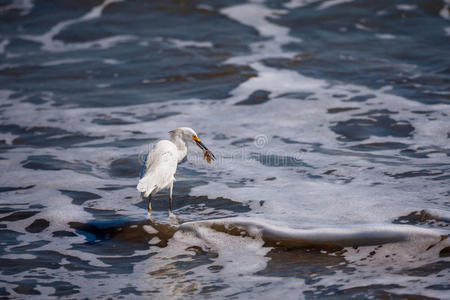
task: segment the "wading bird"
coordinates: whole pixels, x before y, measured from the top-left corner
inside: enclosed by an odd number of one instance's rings
[[[151,196],[163,189],[169,189],[169,205],[170,213],[172,213],[172,196],[174,177],[178,163],[180,163],[187,154],[186,142],[190,142],[194,143],[202,149],[204,159],[209,163],[216,158],[199,139],[196,133],[193,129],[186,127],[182,127],[169,131],[171,140],[160,140],[148,154],[142,167],[140,179],[137,188],[142,194],[143,197],[148,198],[148,212],[151,213]]]

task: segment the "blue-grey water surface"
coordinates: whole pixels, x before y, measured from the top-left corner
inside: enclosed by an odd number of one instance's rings
[[[183,299],[187,298],[274,299],[343,299],[347,298],[450,299],[450,245],[448,241],[450,216],[450,1],[442,0],[371,1],[367,0],[205,1],[109,0],[87,1],[0,0],[0,299],[115,299]],[[168,137],[168,131],[181,126],[192,126],[218,159],[209,166],[193,144],[186,160],[178,166],[174,191],[175,219],[168,217],[167,192],[160,193],[152,200],[152,218],[147,217],[146,204],[136,189],[141,163],[154,141]]]

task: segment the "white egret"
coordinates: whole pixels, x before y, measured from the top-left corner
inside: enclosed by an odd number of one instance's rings
[[[171,140],[160,140],[155,146],[147,155],[144,168],[141,172],[141,177],[136,188],[141,192],[144,197],[148,197],[148,212],[151,213],[151,196],[163,189],[169,189],[169,205],[170,213],[172,213],[172,196],[174,177],[178,163],[180,163],[187,154],[186,142],[190,142],[194,143],[202,149],[204,158],[208,163],[216,158],[199,139],[196,133],[193,129],[186,127],[182,127],[169,131]]]

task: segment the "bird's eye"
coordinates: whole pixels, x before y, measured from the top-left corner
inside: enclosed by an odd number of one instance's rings
[[[199,141],[199,139],[196,135],[192,135],[192,139],[197,142]]]

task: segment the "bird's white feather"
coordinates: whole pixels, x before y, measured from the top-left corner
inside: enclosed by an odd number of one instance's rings
[[[139,181],[137,188],[140,192],[144,193],[144,196],[147,197],[152,194],[154,194],[163,189],[168,188],[172,185],[177,166],[179,154],[177,147],[173,142],[166,140],[162,140],[157,143],[152,151],[148,153],[146,164],[146,171],[144,176]]]

